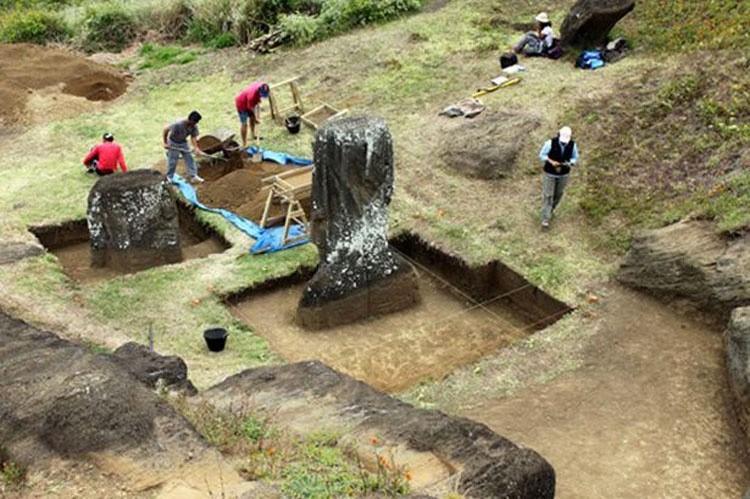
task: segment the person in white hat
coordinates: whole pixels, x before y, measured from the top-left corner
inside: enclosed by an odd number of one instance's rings
[[[572,132],[569,127],[563,126],[557,136],[545,142],[540,152],[539,157],[544,164],[542,216],[542,230],[547,230],[550,224],[550,220],[555,209],[561,201],[571,171],[571,167],[578,162],[579,156],[577,144],[572,138]]]
[[[545,12],[542,12],[535,17],[535,31],[531,31],[526,33],[517,44],[513,46],[513,51],[518,54],[523,53],[528,56],[543,56],[547,51],[553,47],[555,40],[552,24]]]

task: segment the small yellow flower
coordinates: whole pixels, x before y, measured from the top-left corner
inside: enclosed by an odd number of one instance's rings
[[[412,479],[412,475],[410,471],[406,471],[404,475],[405,479],[408,481],[410,481]]]
[[[378,440],[377,437],[373,436],[370,437],[370,442],[372,445],[376,445],[378,444]]]

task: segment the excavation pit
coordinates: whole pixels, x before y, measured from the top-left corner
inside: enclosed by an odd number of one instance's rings
[[[64,271],[71,279],[84,283],[94,282],[108,279],[128,273],[105,267],[95,267],[91,265],[91,256],[90,237],[86,218],[62,223],[58,225],[29,227],[29,229],[46,249],[57,257]],[[211,228],[196,220],[193,209],[178,201],[181,249],[183,261],[202,258],[225,251],[231,246],[224,238]]]
[[[294,274],[227,297],[226,302],[233,314],[252,328],[254,332],[268,340],[274,350],[289,362],[317,360],[386,392],[398,392],[428,378],[440,378],[461,367],[551,324],[571,310],[567,305],[546,294],[499,261],[478,267],[471,267],[459,259],[430,246],[417,237],[408,235],[391,241],[391,245],[416,266],[422,302],[407,310],[321,331],[308,331],[295,322],[295,312],[306,282],[314,269],[305,269]]]

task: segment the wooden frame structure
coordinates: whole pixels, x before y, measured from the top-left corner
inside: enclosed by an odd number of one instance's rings
[[[283,124],[285,114],[289,111],[293,111],[300,116],[304,114],[304,108],[297,85],[298,75],[281,82],[273,84],[269,86],[269,105],[272,119],[276,120],[278,123]],[[289,86],[293,102],[291,106],[281,109],[277,108],[279,104],[273,90],[282,88],[285,84]]]
[[[312,190],[312,178],[313,164],[262,179],[262,183],[266,186],[268,192],[260,225],[263,229],[268,224],[278,221],[280,217],[269,217],[269,211],[275,197],[283,204],[287,205],[284,222],[281,244],[285,245],[308,237],[309,229],[307,218],[301,204],[301,200],[310,197]],[[304,227],[304,233],[293,237],[289,237],[289,229],[294,222]]]
[[[302,122],[316,130],[325,120],[344,115],[348,112],[348,109],[340,110],[324,102],[323,104],[300,116]],[[318,122],[315,122],[310,118],[321,111],[326,111],[331,115]]]

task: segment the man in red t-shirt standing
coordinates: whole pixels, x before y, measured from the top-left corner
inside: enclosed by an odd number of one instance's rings
[[[114,136],[110,133],[103,134],[103,141],[92,149],[83,160],[83,164],[87,167],[89,173],[96,173],[101,176],[110,174],[116,171],[118,164],[123,172],[127,172],[127,168],[120,145],[114,142]]]
[[[269,95],[269,86],[263,82],[254,82],[240,93],[235,100],[236,108],[240,118],[241,126],[242,148],[247,147],[247,122],[250,121],[251,137],[256,139],[256,125],[260,123],[259,114],[261,98],[267,98]]]

